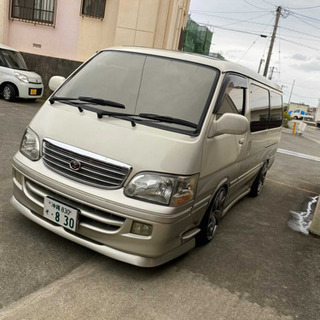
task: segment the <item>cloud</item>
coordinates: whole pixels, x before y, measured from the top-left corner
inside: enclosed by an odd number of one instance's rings
[[[320,59],[318,58],[314,61],[312,61],[307,63],[303,63],[299,65],[292,65],[293,68],[306,72],[319,72],[320,70]]]
[[[302,54],[293,54],[295,55],[291,56],[292,59],[302,61],[307,61],[311,59],[306,56]]]

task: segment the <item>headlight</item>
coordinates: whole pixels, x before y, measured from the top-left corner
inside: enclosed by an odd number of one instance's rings
[[[40,156],[39,139],[36,133],[29,128],[27,128],[22,139],[20,147],[20,152],[28,158],[33,161],[39,160]]]
[[[179,206],[193,199],[197,183],[198,177],[197,175],[185,177],[180,176],[162,175],[155,173],[140,173],[131,180],[125,189],[125,194],[126,196],[146,201],[154,202],[162,205]]]
[[[17,72],[14,73],[16,78],[23,82],[28,83],[29,83],[29,80],[27,76],[21,73]]]

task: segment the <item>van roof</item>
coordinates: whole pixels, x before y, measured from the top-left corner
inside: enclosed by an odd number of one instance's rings
[[[19,51],[15,49],[5,45],[1,43],[0,44],[0,49],[4,49],[18,52]]]
[[[214,67],[218,69],[223,73],[229,72],[233,72],[245,75],[249,78],[256,80],[273,88],[281,91],[281,87],[274,82],[266,78],[254,71],[239,64],[232,62],[198,54],[178,51],[165,50],[161,49],[155,49],[140,47],[114,47],[106,49],[107,50],[123,51],[130,52],[141,53],[160,56],[198,63]]]

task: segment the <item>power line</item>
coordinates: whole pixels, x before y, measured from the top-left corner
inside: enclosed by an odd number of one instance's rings
[[[301,99],[314,99],[318,100],[320,98],[318,97],[313,97],[301,96],[293,93],[292,95]]]
[[[314,6],[312,7],[301,7],[299,8],[295,7],[297,8],[291,7],[287,9],[296,10],[306,10],[311,9],[320,8],[320,6]]]
[[[295,18],[308,25],[319,30],[320,30],[320,27],[315,26],[308,22],[294,15],[293,15]]]
[[[265,0],[260,0],[268,4],[274,6],[272,7],[276,7],[276,5]]]
[[[254,45],[260,37],[259,35],[254,41],[244,53],[237,61],[238,64],[247,53]]]
[[[224,25],[222,26],[224,27],[230,25],[236,24],[238,23],[249,22],[253,22],[250,20],[252,20],[263,17],[264,16],[268,15],[270,14],[266,14],[252,18],[244,20],[238,20],[237,22],[231,23]]]
[[[297,37],[286,34],[281,34],[285,37],[296,39],[304,40],[309,41],[313,41],[320,42],[320,38],[318,39],[307,39],[303,37]],[[279,28],[281,29],[280,25]]]
[[[299,31],[289,28],[285,27],[281,27],[281,29],[286,30],[292,31],[296,33],[302,34],[307,36],[312,37],[316,39],[319,39],[320,41],[320,37],[316,37],[306,33]]]
[[[229,14],[234,14],[234,13],[238,14],[249,13],[247,14],[256,13],[268,12],[271,10],[267,10],[251,11],[214,11],[214,12],[198,10],[190,10],[190,12],[192,12],[207,15],[218,13]]]
[[[299,43],[289,40],[286,39],[281,37],[277,37],[282,40],[296,45],[301,46],[305,48],[308,48],[316,51],[320,51],[320,49],[319,48],[315,48],[310,46],[304,45],[306,44]]]
[[[270,38],[270,35],[266,35],[261,32],[262,33],[256,33],[244,30],[243,30],[228,28],[225,27],[212,24],[209,25],[213,27],[219,29],[241,33],[258,36],[264,38]],[[278,37],[279,40],[280,38],[283,42],[284,41],[300,46],[304,46],[303,47],[318,51],[320,51],[320,49],[319,49],[306,45],[289,40],[282,37]],[[207,25],[202,23],[201,23],[197,23],[201,25]],[[267,45],[266,46],[263,52],[265,52]],[[280,25],[279,28],[281,29]],[[307,40],[309,39],[304,39]],[[320,41],[320,38],[319,39]]]
[[[251,20],[263,17],[269,15],[270,11],[268,13],[251,18],[243,20],[227,17],[225,17],[213,14],[200,13],[202,15],[206,15],[207,16],[220,18],[222,19],[236,21],[236,23],[247,22],[255,24],[263,25],[267,25],[263,23],[254,22],[252,21]],[[194,13],[194,11],[190,11],[190,13]],[[200,14],[198,13],[196,13],[196,14]]]
[[[320,22],[320,19],[318,19],[308,16],[294,12],[291,13],[294,15],[295,15],[303,17],[309,20],[316,21],[316,22]]]
[[[245,30],[241,30],[237,29],[227,28],[220,26],[212,24],[209,25],[212,26],[212,27],[224,30],[231,31],[235,32],[248,34],[262,37],[263,38],[268,38],[268,36],[263,34],[257,33],[259,32],[255,33],[250,31]],[[199,23],[197,24],[202,25],[206,25],[207,27],[207,24]]]
[[[251,6],[256,8],[259,9],[263,10],[267,10],[268,9],[258,7],[252,4],[246,0],[243,0],[243,1]]]
[[[295,84],[295,87],[299,87],[305,89],[311,89],[318,90],[318,86],[316,89],[316,87],[304,86],[297,84]],[[285,82],[286,81],[282,81],[280,82],[291,86],[291,83]]]
[[[259,35],[244,53],[238,60],[237,62],[239,63],[242,59],[254,45],[258,40],[261,36],[262,35]],[[266,27],[262,32],[262,33],[266,31],[265,30],[268,28]],[[271,19],[270,23],[272,21]]]
[[[258,25],[269,26],[268,24],[258,22],[250,21],[251,20],[257,18],[262,16],[259,16],[251,19],[243,20],[232,18],[227,17],[223,17],[216,15],[208,14],[204,14],[204,15],[221,18],[223,19],[236,21],[239,22],[244,22]],[[320,37],[316,37],[306,33],[292,29],[285,27],[279,27],[279,28],[297,33],[320,40]],[[192,10],[191,13],[193,12]]]

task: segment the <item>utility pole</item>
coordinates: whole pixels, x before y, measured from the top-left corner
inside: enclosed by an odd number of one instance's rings
[[[272,78],[275,67],[274,66],[271,68],[271,72],[269,76],[269,80],[272,80]]]
[[[280,16],[281,14],[282,7],[280,6],[278,6],[276,13],[276,18],[274,27],[272,36],[271,41],[267,58],[266,62],[263,76],[266,77],[267,77],[267,75],[271,58],[273,47],[277,30],[278,25]]]
[[[291,99],[291,98],[293,91],[295,83],[295,80],[293,80],[293,82],[290,94],[288,102],[288,107],[290,105]]]
[[[260,73],[260,70],[263,62],[265,62],[265,60],[263,59],[261,59],[259,64],[258,73]]]

